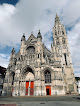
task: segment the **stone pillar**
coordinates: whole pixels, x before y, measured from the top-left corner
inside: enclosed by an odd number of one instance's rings
[[[31,83],[29,79],[29,83],[28,92],[28,96],[30,96],[30,85]]]

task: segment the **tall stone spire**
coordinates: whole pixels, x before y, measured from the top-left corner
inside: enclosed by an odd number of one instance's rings
[[[59,23],[60,21],[59,17],[58,16],[56,12],[55,23]]]

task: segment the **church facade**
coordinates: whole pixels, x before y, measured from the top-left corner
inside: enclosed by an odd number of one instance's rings
[[[30,36],[26,41],[25,35],[22,36],[21,41],[21,45],[20,49],[18,53],[15,53],[14,47],[13,49],[12,49],[8,67],[7,70],[3,87],[3,90],[2,95],[22,96],[31,96],[29,95],[37,96],[56,95],[64,95],[67,93],[77,93],[76,85],[75,83],[75,79],[74,75],[73,68],[70,51],[69,48],[68,39],[66,33],[66,31],[64,25],[60,22],[59,18],[56,13],[55,22],[55,24],[53,28],[53,44],[51,44],[51,51],[47,49],[45,45],[42,42],[42,36],[40,30],[36,38],[32,33]]]

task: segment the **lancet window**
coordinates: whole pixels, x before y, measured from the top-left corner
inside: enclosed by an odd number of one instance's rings
[[[45,83],[51,83],[51,75],[50,71],[47,70],[45,73]]]

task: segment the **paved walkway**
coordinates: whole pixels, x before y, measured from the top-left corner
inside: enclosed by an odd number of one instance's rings
[[[35,96],[37,97],[30,97],[32,96],[26,97],[0,97],[0,104],[18,104],[15,106],[80,106],[80,96],[78,95],[69,95],[65,96],[50,96],[42,97],[44,96],[40,97]]]

